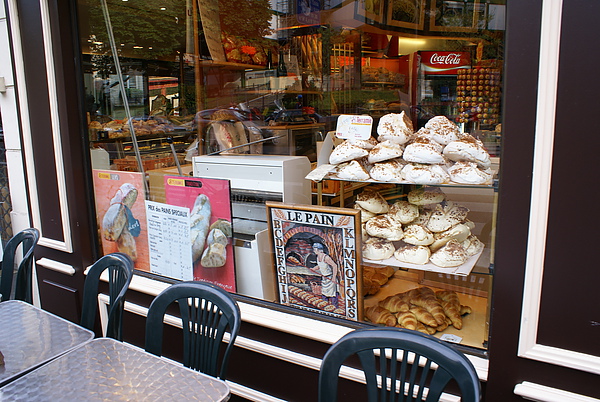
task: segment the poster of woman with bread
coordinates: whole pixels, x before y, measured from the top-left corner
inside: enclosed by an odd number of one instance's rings
[[[144,186],[142,173],[94,169],[93,177],[98,224],[102,246],[103,255],[115,252],[122,252],[129,255],[135,263],[135,268],[144,271],[149,271],[148,245],[144,201]]]
[[[274,262],[280,303],[302,309],[353,320],[360,320],[362,313],[361,281],[356,279],[361,277],[361,228],[357,210],[349,209],[267,202],[267,211],[271,236],[273,242]]]

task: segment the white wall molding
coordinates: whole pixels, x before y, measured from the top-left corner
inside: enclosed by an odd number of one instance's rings
[[[540,402],[563,402],[567,401],[574,402],[600,402],[600,400],[582,395],[569,392],[550,387],[529,382],[523,382],[516,385],[514,389],[515,394],[525,399]]]

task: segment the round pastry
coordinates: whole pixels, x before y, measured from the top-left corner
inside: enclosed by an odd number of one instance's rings
[[[392,242],[380,238],[372,237],[363,242],[363,258],[371,260],[384,260],[390,258],[394,254],[395,248]]]
[[[354,207],[354,209],[360,210],[361,222],[361,223],[365,223],[366,222],[370,219],[376,216],[377,215],[361,207],[357,204],[355,204]]]
[[[403,112],[399,114],[390,113],[385,115],[380,118],[377,129],[378,138],[380,142],[388,140],[398,144],[404,144],[409,141],[409,140],[413,134],[413,129],[412,122],[408,116]]]
[[[370,179],[370,175],[365,169],[362,164],[355,160],[350,161],[342,163],[336,166],[335,173],[339,179],[345,180],[358,181],[362,181]]]
[[[414,225],[420,225],[425,226],[427,223],[433,212],[432,210],[426,209],[421,209],[418,217],[409,224]]]
[[[359,194],[356,199],[356,204],[365,209],[376,214],[387,213],[389,206],[387,202],[380,193],[373,191],[366,190]]]
[[[432,253],[430,258],[430,262],[439,267],[445,268],[456,267],[463,264],[468,258],[466,253],[463,247],[460,243],[455,240],[450,240],[447,244],[438,250]]]
[[[347,140],[351,145],[357,146],[366,150],[370,150],[379,143],[378,142],[378,141],[372,136],[365,140],[361,139],[352,139],[352,138]]]
[[[369,163],[375,163],[384,161],[400,157],[403,153],[403,147],[400,145],[387,140],[379,143],[374,148],[370,150],[367,158]]]
[[[427,229],[435,233],[443,232],[460,223],[465,219],[469,211],[468,208],[455,204],[452,202],[447,202],[445,206],[438,205],[432,213],[426,225]]]
[[[398,249],[394,252],[394,256],[398,261],[406,263],[421,265],[428,263],[430,258],[431,253],[428,247],[424,246],[414,245],[408,245]]]
[[[428,246],[434,242],[434,235],[427,229],[423,226],[419,224],[412,224],[404,228],[404,234],[403,241],[408,244],[420,246]]]
[[[403,237],[403,232],[401,224],[388,214],[382,214],[369,219],[365,224],[365,230],[370,236],[382,238],[391,241],[400,241]]]
[[[419,215],[419,210],[417,206],[406,201],[397,201],[389,207],[389,214],[394,216],[394,218],[403,224],[406,224],[416,219]]]
[[[406,181],[417,184],[441,184],[447,182],[449,179],[449,175],[441,166],[437,165],[420,164],[414,163],[408,163],[402,170],[402,176]]]
[[[355,145],[354,145],[347,141],[344,141],[343,143],[334,148],[329,157],[329,162],[334,165],[364,157],[368,155],[368,151]]]
[[[446,196],[440,188],[436,187],[425,187],[410,191],[408,195],[408,202],[415,205],[425,205],[441,203],[445,200]]]
[[[443,232],[437,233],[434,236],[434,242],[430,246],[432,251],[437,250],[442,247],[446,244],[451,240],[455,240],[459,242],[462,242],[468,238],[471,234],[469,227],[467,225],[460,223]]]
[[[424,127],[429,130],[431,134],[431,138],[440,144],[445,145],[449,144],[450,142],[458,140],[461,136],[459,128],[445,116],[435,116],[426,123]]]
[[[465,240],[461,242],[461,244],[465,250],[465,251],[468,256],[472,256],[477,254],[481,251],[482,251],[484,247],[484,243],[479,240],[475,235],[470,235],[470,236],[465,239]]]
[[[480,141],[469,135],[467,135],[459,140],[451,142],[444,148],[443,153],[444,156],[453,161],[460,161],[475,162],[481,167],[485,169],[489,168],[491,165],[490,157]]]
[[[459,161],[448,169],[448,173],[450,176],[451,181],[463,184],[491,184],[493,176],[491,169],[481,170],[475,162]]]
[[[371,178],[374,180],[386,182],[398,182],[402,181],[402,176],[401,171],[405,164],[401,159],[393,159],[388,161],[383,162],[375,163],[369,172]]]
[[[408,162],[422,163],[427,164],[437,164],[444,163],[444,157],[442,154],[442,147],[438,144],[426,137],[422,136],[416,138],[409,144],[406,147],[403,158]]]

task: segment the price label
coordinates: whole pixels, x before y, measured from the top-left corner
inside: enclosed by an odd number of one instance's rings
[[[365,140],[371,137],[373,121],[372,117],[367,115],[340,115],[338,118],[336,130],[336,137],[344,139],[360,139]]]

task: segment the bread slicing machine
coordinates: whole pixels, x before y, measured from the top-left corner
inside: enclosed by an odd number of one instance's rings
[[[310,160],[305,156],[292,156],[242,154],[244,155],[206,155],[193,157],[193,175],[197,177],[229,180],[231,188],[232,214],[236,265],[236,273],[238,293],[274,302],[277,297],[275,279],[267,221],[266,202],[271,201],[300,204],[311,204],[311,182],[304,177],[311,171]]]

